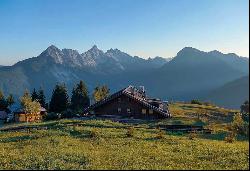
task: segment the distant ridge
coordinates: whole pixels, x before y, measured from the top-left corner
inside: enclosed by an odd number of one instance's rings
[[[230,82],[224,85],[219,88],[214,90],[203,99],[211,101],[215,103],[220,106],[230,108],[235,109],[239,108],[247,99],[249,102],[249,76],[245,76],[243,77],[238,79]]]
[[[150,95],[169,100],[189,100],[194,98],[201,97],[231,81],[233,81],[249,74],[249,62],[248,58],[240,57],[232,53],[228,54],[224,54],[218,51],[204,52],[191,47],[186,47],[179,51],[174,58],[169,59],[158,57],[146,59],[136,56],[132,56],[118,49],[111,48],[105,52],[101,50],[95,45],[90,49],[80,54],[77,50],[69,49],[60,49],[53,45],[51,45],[38,56],[21,61],[12,66],[0,68],[0,88],[7,94],[12,93],[16,96],[20,96],[26,88],[30,90],[34,88],[44,87],[47,96],[50,96],[54,85],[59,82],[65,82],[70,92],[74,84],[80,80],[85,80],[91,94],[94,87],[99,84],[106,84],[110,87],[111,91],[115,91],[130,85],[144,85]]]

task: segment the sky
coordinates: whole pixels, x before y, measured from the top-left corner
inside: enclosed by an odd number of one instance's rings
[[[241,56],[249,57],[249,0],[0,0],[0,65],[12,65],[18,61],[38,55],[49,46],[53,44],[61,49],[66,48],[76,49],[81,53],[86,51],[94,45],[105,51],[111,48],[117,48],[132,55],[140,56],[145,58],[159,56],[166,57],[174,57],[178,51],[185,47],[193,47],[205,51],[218,50],[224,53],[235,53]]]

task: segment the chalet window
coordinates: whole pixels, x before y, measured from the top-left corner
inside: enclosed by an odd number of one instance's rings
[[[131,113],[131,109],[129,108],[127,108],[127,113]]]
[[[149,111],[149,114],[153,114],[153,110],[151,108]]]
[[[146,114],[147,113],[147,109],[142,109],[142,114]]]
[[[122,112],[121,111],[121,108],[118,108],[118,113]]]
[[[118,102],[121,102],[121,98],[118,98]]]

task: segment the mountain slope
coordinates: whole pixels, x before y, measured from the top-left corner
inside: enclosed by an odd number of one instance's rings
[[[38,56],[21,61],[10,67],[0,67],[0,88],[7,93],[12,93],[17,96],[21,95],[25,89],[39,88],[41,85],[49,96],[53,87],[58,82],[65,82],[71,92],[74,83],[80,80],[85,80],[91,90],[98,84],[108,83],[114,73],[122,73],[129,70],[138,71],[144,69],[155,68],[163,65],[168,61],[162,61],[162,64],[157,63],[153,63],[154,59],[148,60],[137,57],[133,57],[117,49],[104,52],[96,47],[98,46],[94,46],[89,50],[81,54],[75,50],[69,49],[60,49],[53,45],[51,45]],[[155,60],[161,59],[160,57]]]
[[[172,100],[192,100],[190,99],[201,97],[231,81],[244,76],[248,74],[248,68],[249,60],[244,58],[229,54],[222,54],[217,51],[205,52],[193,48],[187,47],[178,52],[177,56],[169,61],[160,57],[145,59],[136,56],[132,56],[117,49],[110,49],[106,53],[94,46],[89,50],[81,54],[78,51],[70,49],[59,49],[53,45],[49,47],[38,56],[21,61],[12,66],[0,68],[0,88],[7,94],[12,93],[16,96],[20,96],[26,88],[30,90],[43,86],[48,97],[57,82],[64,82],[67,86],[70,93],[74,84],[80,80],[85,80],[91,94],[94,87],[99,84],[104,84],[108,85],[112,92],[131,84],[134,85],[144,85],[149,95],[156,96],[165,99]],[[239,61],[234,63],[233,61]]]
[[[246,76],[228,83],[221,87],[211,92],[205,97],[202,99],[207,100],[208,100],[213,102],[220,106],[225,107],[233,108],[235,109],[239,109],[241,105],[242,105],[244,101],[249,100],[249,76]]]
[[[160,68],[154,71],[141,75],[137,75],[137,78],[141,78],[140,84],[145,84],[151,92],[153,94],[160,97],[165,98],[177,100],[190,100],[202,96],[208,92],[223,85],[228,82],[244,76],[247,71],[243,72],[231,66],[226,62],[217,57],[213,56],[206,52],[200,51],[196,49],[187,47],[178,52],[177,56]]]

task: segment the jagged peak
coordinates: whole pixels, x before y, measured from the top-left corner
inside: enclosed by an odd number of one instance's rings
[[[215,50],[208,52],[208,53],[216,55],[225,55],[223,53],[217,50]]]
[[[112,48],[106,51],[108,52],[105,53],[116,53],[114,54],[121,53],[125,54],[127,53],[123,52],[120,50],[116,48],[114,49]]]
[[[92,48],[91,48],[86,52],[89,53],[103,53],[103,51],[98,48],[97,45],[93,45]]]
[[[93,51],[100,50],[97,46],[98,45],[93,45],[91,49],[89,50]]]
[[[79,55],[79,52],[77,50],[64,48],[63,50],[62,48],[62,52],[72,52],[70,53],[74,52],[72,53],[78,53]]]
[[[41,53],[44,54],[52,55],[57,53],[61,53],[61,50],[54,45],[50,45],[46,50]]]
[[[63,52],[61,50],[54,45],[50,45],[47,49],[40,54],[39,57],[48,57],[52,59],[57,63],[61,63],[64,61],[62,60]]]
[[[50,45],[46,50],[59,50],[59,51],[61,50],[54,45]]]

